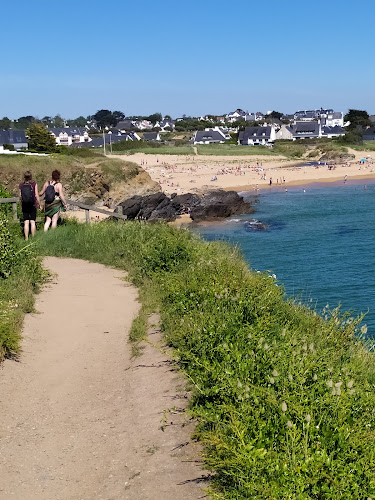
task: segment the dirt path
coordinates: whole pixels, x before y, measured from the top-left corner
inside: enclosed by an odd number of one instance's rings
[[[167,356],[148,343],[142,356],[131,361],[128,334],[131,323],[138,310],[137,291],[124,280],[121,272],[96,264],[70,259],[47,258],[44,264],[58,276],[37,298],[36,313],[25,317],[23,351],[20,362],[6,361],[0,369],[0,499],[5,500],[97,500],[198,499],[204,496],[200,482],[205,480],[198,463],[194,462],[197,452],[189,437],[192,424],[182,427],[186,395],[178,375],[172,368]],[[153,343],[161,341],[155,328],[150,334]],[[179,392],[175,389],[179,383],[181,387]]]

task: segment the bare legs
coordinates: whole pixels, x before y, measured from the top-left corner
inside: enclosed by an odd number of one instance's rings
[[[28,240],[29,236],[30,231],[31,232],[31,236],[34,236],[36,231],[36,224],[34,220],[25,220],[24,223],[24,228],[25,240]]]
[[[47,216],[46,219],[46,221],[44,225],[44,232],[46,232],[49,228],[52,221],[52,225],[51,228],[53,229],[57,227],[57,224],[60,212],[58,212],[52,216],[52,218]]]

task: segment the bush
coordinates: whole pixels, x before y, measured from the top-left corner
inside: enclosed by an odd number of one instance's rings
[[[237,250],[220,243],[206,243],[186,231],[174,229],[163,224],[106,223],[90,226],[73,226],[45,234],[41,241],[47,253],[85,258],[117,266],[129,271],[131,279],[145,291],[152,291],[154,300],[161,313],[163,330],[193,388],[191,411],[199,421],[195,436],[204,443],[206,466],[215,473],[213,482],[216,498],[239,499],[308,499],[367,498],[375,495],[375,370],[374,355],[364,345],[358,336],[358,321],[338,311],[323,310],[324,317],[284,296],[284,291],[270,275],[251,272]]]

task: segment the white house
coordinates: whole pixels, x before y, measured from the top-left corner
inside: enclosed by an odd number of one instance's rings
[[[228,130],[221,127],[215,127],[213,128],[207,128],[203,131],[197,131],[193,138],[193,144],[205,144],[224,143],[231,138],[230,137]]]
[[[70,146],[73,144],[78,143],[91,142],[92,139],[89,136],[88,132],[86,128],[82,128],[76,127],[78,128],[52,128],[48,130],[55,138],[57,144],[60,145]]]
[[[245,130],[239,133],[239,144],[244,145],[272,145],[276,138],[276,134],[274,126],[258,126],[254,127],[246,127]]]

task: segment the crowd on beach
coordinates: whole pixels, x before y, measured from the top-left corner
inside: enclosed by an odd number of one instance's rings
[[[374,162],[370,155],[361,156],[364,152],[357,152],[354,160],[341,162],[325,161],[305,163],[274,157],[245,159],[240,157],[216,157],[192,155],[188,156],[166,155],[135,155],[135,160],[139,162],[149,174],[153,180],[159,183],[161,189],[167,194],[177,193],[182,194],[189,192],[203,192],[209,189],[232,189],[242,191],[251,191],[265,188],[297,184],[305,184],[311,182],[319,182],[336,181],[343,178],[344,173],[352,178],[359,177],[375,177],[373,167]]]

